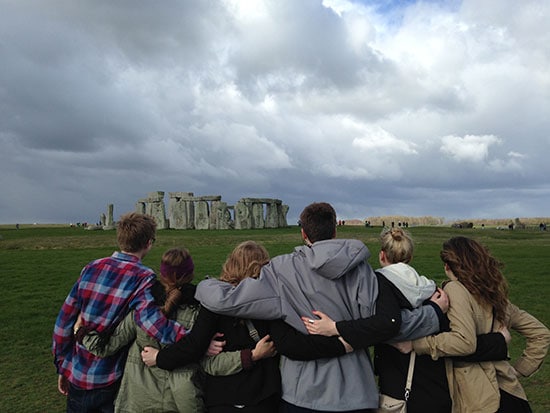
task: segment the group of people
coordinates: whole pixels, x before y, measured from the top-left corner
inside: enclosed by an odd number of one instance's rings
[[[155,242],[156,223],[151,216],[133,213],[122,216],[116,227],[120,251],[86,265],[61,308],[54,330],[53,350],[60,392],[67,396],[67,412],[330,412],[370,412],[379,407],[380,393],[405,402],[409,412],[531,412],[518,377],[531,375],[541,366],[550,344],[550,331],[538,320],[509,302],[507,286],[498,262],[486,248],[473,239],[458,237],[446,241],[440,254],[449,280],[441,289],[432,280],[420,275],[410,264],[413,257],[413,240],[402,227],[383,230],[379,255],[380,269],[374,271],[368,262],[371,253],[360,240],[336,238],[337,216],[330,203],[310,203],[300,214],[300,229],[304,243],[291,253],[271,258],[263,246],[251,240],[238,245],[225,261],[219,279],[208,278],[194,286],[194,261],[186,248],[172,248],[162,255],[159,277],[141,262]],[[522,354],[512,365],[508,357],[509,328],[524,336],[527,343]],[[406,389],[410,360],[415,360],[411,388]],[[368,349],[374,346],[374,364]]]

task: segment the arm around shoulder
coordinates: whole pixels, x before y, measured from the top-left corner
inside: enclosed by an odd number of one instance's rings
[[[137,304],[134,310],[134,319],[137,325],[152,338],[163,344],[171,344],[187,334],[187,332],[183,326],[173,320],[167,318],[156,304],[151,293],[151,283],[147,283],[142,287],[137,299],[135,300]]]
[[[414,350],[419,354],[430,354],[432,359],[436,360],[440,357],[455,356],[464,356],[469,355],[475,352],[477,343],[475,322],[472,310],[472,302],[473,298],[464,286],[455,280],[446,284],[444,289],[448,294],[451,305],[447,314],[449,319],[450,331],[417,339],[413,342]]]
[[[504,335],[499,332],[492,332],[486,334],[478,335],[477,340],[476,351],[471,355],[453,358],[467,362],[478,362],[489,361],[508,360],[508,347]]]
[[[244,369],[242,361],[241,352],[245,350],[235,350],[237,351],[223,352],[215,356],[204,357],[201,362],[202,367],[207,374],[214,376],[226,376],[238,373]],[[251,349],[247,349],[249,353]]]
[[[401,310],[402,322],[398,334],[389,340],[390,343],[395,343],[403,341],[413,340],[430,335],[438,333],[444,323],[443,318],[445,317],[437,305],[430,302],[427,304],[413,310],[403,309]]]
[[[338,332],[343,338],[347,342],[355,349],[363,348],[389,340],[398,333],[402,322],[400,306],[397,298],[394,293],[392,284],[382,275],[376,274],[378,281],[379,290],[376,302],[376,313],[370,317],[356,320],[342,321],[337,321],[336,326]]]
[[[270,335],[279,354],[281,354],[291,359],[300,360],[312,360],[322,358],[327,358],[340,356],[346,354],[346,350],[342,342],[335,336],[328,337],[319,335],[312,335],[304,334],[295,329],[281,320],[275,320],[270,322]]]
[[[247,278],[243,280],[236,286],[216,279],[207,279],[202,281],[198,284],[195,297],[203,306],[216,313],[220,314],[252,319],[264,319],[268,320],[282,318],[281,301],[278,291],[277,278],[269,263],[262,268],[259,278]]]
[[[172,370],[176,368],[182,367],[190,363],[199,361],[204,355],[215,332],[217,316],[205,308],[201,307],[195,323],[191,332],[174,344],[163,348],[158,353],[156,359],[156,363],[159,368],[167,370]]]
[[[82,340],[82,343],[89,352],[99,357],[105,357],[116,354],[120,350],[136,339],[136,326],[134,322],[134,312],[130,312],[116,328],[112,335],[104,338],[96,332],[91,332],[85,335]]]

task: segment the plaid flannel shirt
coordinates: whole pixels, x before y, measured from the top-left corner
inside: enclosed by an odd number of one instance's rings
[[[184,327],[173,321],[166,318],[155,303],[150,289],[156,277],[151,269],[143,265],[137,257],[116,251],[112,256],[96,260],[88,264],[82,271],[79,278],[67,297],[56,320],[53,337],[53,347],[54,361],[58,374],[64,375],[75,386],[87,390],[106,386],[112,384],[122,376],[126,356],[126,352],[120,352],[112,356],[101,358],[95,356],[74,340],[73,327],[79,314],[83,316],[84,323],[87,327],[100,333],[113,324],[118,324],[131,310],[135,310],[134,317],[137,324],[152,337],[164,344],[173,343],[186,334]]]

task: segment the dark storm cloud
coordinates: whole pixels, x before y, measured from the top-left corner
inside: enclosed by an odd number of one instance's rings
[[[145,1],[2,1],[0,20],[0,162],[2,166],[0,222],[47,222],[95,221],[109,203],[115,203],[115,216],[133,208],[136,200],[155,190],[219,194],[230,204],[245,196],[277,197],[290,205],[289,220],[292,224],[302,208],[312,200],[333,202],[343,219],[388,214],[408,214],[453,217],[545,215],[550,195],[547,155],[550,146],[547,79],[549,31],[544,23],[550,12],[541,2],[465,1],[452,7],[441,2],[350,2],[345,0],[269,1],[168,1],[153,5]]]

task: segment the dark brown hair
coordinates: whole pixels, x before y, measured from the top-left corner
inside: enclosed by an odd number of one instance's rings
[[[150,240],[154,240],[156,229],[156,223],[153,217],[143,214],[133,212],[121,216],[120,220],[117,224],[117,241],[120,249],[125,252],[135,253],[145,248]]]
[[[166,297],[165,302],[161,309],[164,314],[169,315],[176,309],[180,301],[182,295],[181,288],[183,285],[189,283],[195,277],[193,272],[185,274],[173,270],[165,273],[161,271],[160,278],[160,282],[163,286],[166,292]],[[161,266],[161,268],[177,267],[182,265],[184,261],[190,258],[190,255],[187,249],[182,247],[170,249],[164,253],[161,259],[161,264],[166,264],[167,266]]]
[[[262,266],[269,262],[269,255],[266,249],[261,245],[253,241],[245,241],[237,246],[230,254],[223,265],[220,276],[220,280],[236,285],[245,278],[250,277],[256,278],[259,274]]]
[[[318,203],[313,203],[305,207],[300,216],[300,224],[310,242],[314,243],[318,241],[331,239],[334,237],[336,229],[336,214],[334,209],[330,204],[323,202]]]
[[[440,254],[442,261],[447,264],[455,276],[466,288],[474,297],[480,303],[493,308],[496,321],[504,322],[506,310],[508,303],[508,285],[501,271],[503,264],[490,254],[489,249],[472,239],[460,236],[452,238],[447,241],[443,244],[443,249]]]

